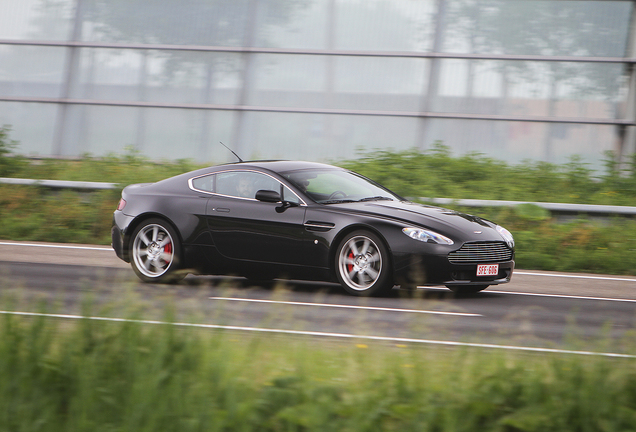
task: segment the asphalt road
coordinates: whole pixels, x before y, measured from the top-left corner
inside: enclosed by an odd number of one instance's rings
[[[636,277],[560,273],[517,270],[511,283],[490,288],[476,295],[457,297],[444,288],[420,288],[414,295],[397,290],[387,298],[359,298],[348,296],[335,284],[277,281],[270,285],[252,285],[240,278],[190,276],[181,284],[173,286],[141,284],[128,265],[117,259],[110,248],[101,246],[41,244],[0,241],[0,285],[4,306],[0,306],[3,312],[65,314],[67,319],[79,316],[130,318],[162,321],[170,311],[174,320],[180,323],[245,331],[262,331],[321,337],[376,339],[398,343],[419,343],[491,346],[495,348],[516,349],[562,350],[636,355]]]

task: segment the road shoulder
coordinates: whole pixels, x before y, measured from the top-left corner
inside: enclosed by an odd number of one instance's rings
[[[14,262],[89,266],[100,267],[127,268],[129,265],[117,257],[112,247],[95,245],[60,243],[30,242],[20,242],[4,240],[0,240],[0,261]]]
[[[493,292],[497,291],[551,295],[583,296],[596,298],[621,299],[636,299],[636,276],[605,275],[584,273],[570,273],[515,269],[511,283],[490,287],[487,291]],[[33,242],[20,242],[4,240],[0,240],[0,263],[5,262],[38,263],[42,264],[73,265],[104,268],[130,268],[129,264],[124,262],[117,257],[111,246],[104,246],[80,244]]]

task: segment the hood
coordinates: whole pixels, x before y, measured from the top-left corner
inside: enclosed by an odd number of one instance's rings
[[[496,224],[482,218],[448,209],[438,207],[419,204],[407,201],[374,201],[368,202],[335,204],[342,210],[373,215],[383,218],[388,218],[402,222],[406,226],[425,227],[459,240],[476,240],[475,236],[484,241],[500,241],[504,240],[496,230]]]

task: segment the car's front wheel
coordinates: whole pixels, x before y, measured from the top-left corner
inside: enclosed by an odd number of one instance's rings
[[[184,275],[177,274],[180,258],[180,246],[178,236],[172,227],[166,222],[160,219],[150,219],[141,223],[134,231],[131,237],[131,243],[130,247],[132,268],[140,279],[145,282],[162,283],[170,283],[179,281]]]
[[[365,231],[356,231],[349,234],[339,243],[335,256],[336,277],[345,290],[351,294],[362,296],[367,296],[383,294],[392,288],[390,265],[388,252],[380,238],[371,232]]]

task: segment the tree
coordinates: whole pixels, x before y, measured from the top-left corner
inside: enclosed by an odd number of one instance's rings
[[[629,23],[629,2],[575,2],[565,1],[457,0],[449,13],[449,39],[473,53],[561,56],[624,57]],[[496,61],[502,80],[502,98],[506,99],[510,87],[516,84],[536,83],[535,91],[548,100],[548,116],[555,116],[557,98],[604,100],[611,104],[618,100],[621,83],[621,65],[596,63],[562,62]],[[551,141],[556,125],[548,125],[545,142],[544,159],[551,160]],[[469,90],[472,77],[469,73]]]

